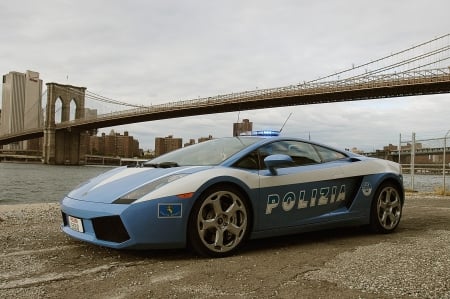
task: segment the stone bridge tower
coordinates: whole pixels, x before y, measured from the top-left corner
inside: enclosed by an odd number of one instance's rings
[[[72,102],[75,103],[75,119],[81,119],[85,117],[85,87],[79,87],[54,83],[47,83],[47,100],[44,130],[44,138],[43,155],[45,164],[70,165],[77,165],[84,164],[86,150],[86,143],[87,133],[78,129],[71,128],[56,130],[56,114],[61,112],[61,122],[65,122],[70,120]],[[55,110],[57,100],[61,102],[62,106],[60,111]]]

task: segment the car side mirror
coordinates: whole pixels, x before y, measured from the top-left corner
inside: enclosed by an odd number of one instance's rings
[[[293,160],[290,156],[282,154],[274,154],[276,155],[271,155],[265,158],[264,162],[267,168],[268,168],[272,175],[276,175],[278,174],[276,170],[276,168],[288,167],[294,165],[294,161]]]

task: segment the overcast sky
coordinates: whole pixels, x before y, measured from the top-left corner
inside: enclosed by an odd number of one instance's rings
[[[27,70],[38,71],[44,83],[53,82],[86,87],[89,91],[114,99],[135,104],[148,105],[242,91],[283,86],[310,80],[385,56],[450,32],[450,1],[388,0],[369,1],[235,0],[220,1],[214,0],[141,0],[116,1],[112,0],[60,0],[56,1],[42,0],[0,1],[0,72],[5,75],[11,71],[23,72]],[[356,147],[368,151],[381,148],[388,143],[398,144],[399,134],[409,139],[413,131],[419,138],[443,137],[450,128],[450,94],[255,110],[175,119],[126,125],[114,128],[118,133],[126,130],[139,139],[142,149],[154,149],[154,137],[172,135],[183,138],[183,142],[205,136],[223,137],[232,135],[232,123],[238,119],[249,118],[255,129],[279,128],[292,111],[292,115],[283,131],[284,135],[301,137],[344,148]],[[99,130],[108,133],[112,128]]]

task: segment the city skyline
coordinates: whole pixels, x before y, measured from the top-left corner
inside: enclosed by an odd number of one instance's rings
[[[36,109],[42,101],[40,97],[36,95],[36,91],[40,92],[42,89],[42,80],[38,78],[40,73],[28,70],[24,73],[12,71],[3,76],[2,98],[8,101],[3,101],[2,106],[3,110],[10,113],[4,113],[3,120],[0,113],[0,121],[7,124],[15,124],[13,130],[9,129],[12,132],[34,127],[39,123],[43,122],[42,115],[42,110]],[[149,147],[143,150],[147,151],[152,150],[158,153],[158,150],[163,149],[157,156],[174,149],[182,147],[183,143],[183,138],[174,138],[177,142],[175,146],[169,146],[166,150],[165,146],[158,146],[158,139],[168,139],[172,142],[173,134],[166,137],[155,137],[155,145],[153,149]],[[241,134],[248,134],[253,131],[253,123],[246,119],[242,119],[242,122],[233,123],[233,136],[237,136]],[[85,112],[85,118],[97,117],[97,109],[84,108]],[[346,147],[346,150],[350,150],[354,152],[362,153],[366,152],[353,145],[352,149]],[[61,120],[63,111],[55,111],[55,119]],[[195,144],[195,139],[189,138],[189,142],[184,144],[184,146]],[[17,145],[13,144],[11,145],[17,149],[28,149],[21,146],[22,142]],[[70,114],[75,118],[75,106],[70,108]],[[212,134],[208,137],[200,137],[199,139],[207,140],[212,138]],[[8,131],[8,127],[0,127],[4,132]],[[283,124],[283,128],[290,117],[291,113]],[[374,148],[371,153],[382,149]],[[125,130],[125,135],[128,136],[128,132]],[[309,131],[308,139],[311,139]],[[106,133],[101,134],[103,138]],[[27,81],[31,82],[32,87]],[[7,149],[13,148],[6,146]],[[34,108],[32,111],[29,107]],[[28,114],[24,113],[28,110]],[[114,132],[113,128],[110,132]],[[35,120],[32,125],[32,120]],[[35,145],[42,143],[38,142]]]
[[[252,131],[253,126],[253,122],[250,122],[249,119],[242,119],[243,122],[233,123],[233,136],[237,136],[241,133],[245,133],[247,134]],[[12,71],[7,75],[14,75],[15,77],[20,76],[18,77],[23,77],[27,80],[33,81],[42,84],[42,80],[38,79],[40,73],[32,71],[26,71],[26,73],[21,73]],[[372,153],[386,147],[384,143],[379,149],[374,147],[372,151],[366,151],[362,150],[356,146],[349,148],[344,149],[360,153]],[[155,146],[153,147],[142,148],[143,151],[148,151],[150,150],[155,151],[157,147],[156,142],[157,139],[161,139],[163,134],[161,134],[155,137],[154,142]],[[85,108],[87,115],[84,117],[88,118],[95,117],[97,112],[97,111],[89,108]],[[189,143],[184,143],[185,147],[186,145],[195,144],[195,139],[194,139],[189,136]],[[200,143],[200,139],[208,140],[212,138],[212,135],[210,133],[209,137],[202,137],[198,138]],[[22,115],[20,118],[23,123],[25,119],[29,122],[28,118]],[[176,139],[179,139],[181,146],[183,143],[183,138],[176,137]],[[114,132],[114,126],[109,128],[102,128],[107,130],[111,128],[111,132]],[[311,132],[309,132],[307,139],[311,140]],[[31,80],[29,77],[33,74],[35,80]],[[25,99],[19,99],[18,103],[19,102],[26,102]],[[56,113],[55,118],[59,118],[62,116]],[[11,87],[6,84],[6,90],[11,89]],[[285,120],[284,125],[288,121],[291,115]],[[37,106],[32,103],[28,103],[29,106]],[[168,137],[172,138],[174,136],[169,133]],[[100,131],[101,135],[105,135],[106,133]],[[123,131],[128,134],[127,128]],[[41,117],[36,118],[42,121]],[[171,121],[174,119],[167,119]],[[181,147],[179,144],[177,148]],[[238,112],[238,116],[239,114],[242,112]],[[0,115],[0,121],[1,119],[1,113]],[[127,127],[126,125],[121,127]],[[440,139],[440,136],[436,137]],[[388,144],[391,145],[391,143]]]

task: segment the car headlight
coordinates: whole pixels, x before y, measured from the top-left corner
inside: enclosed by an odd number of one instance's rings
[[[188,174],[174,174],[164,177],[160,178],[156,180],[143,185],[122,196],[113,202],[115,204],[130,204],[135,201],[139,199],[149,193],[167,184],[183,177]]]

